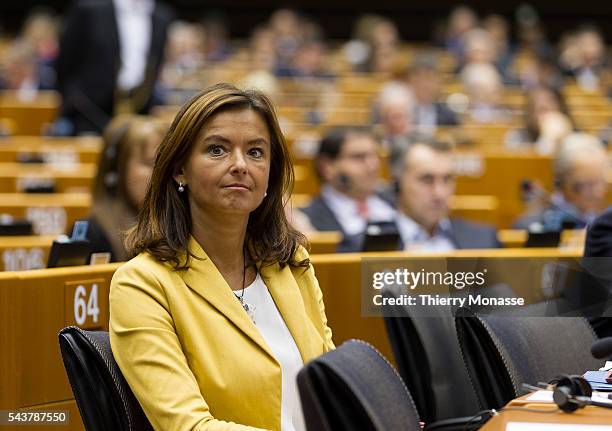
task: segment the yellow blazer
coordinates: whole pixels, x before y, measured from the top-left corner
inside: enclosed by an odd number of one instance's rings
[[[116,361],[155,430],[174,431],[198,430],[237,431],[260,429],[280,430],[281,395],[281,368],[259,332],[211,260],[192,236],[189,243],[189,251],[203,260],[191,259],[189,270],[177,271],[146,253],[142,253],[118,269],[112,279],[110,293],[110,341]],[[300,351],[304,363],[333,348],[330,329],[327,325],[321,293],[313,268],[282,268],[277,265],[259,267],[260,273]],[[309,255],[301,246],[295,256],[299,261]]]

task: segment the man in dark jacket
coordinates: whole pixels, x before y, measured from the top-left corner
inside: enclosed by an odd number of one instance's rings
[[[424,138],[404,149],[392,163],[392,167],[397,186],[397,208],[398,212],[397,223],[404,249],[411,250],[442,251],[471,248],[494,248],[500,246],[494,228],[450,217],[450,201],[455,191],[455,179],[453,171],[453,157],[451,145],[431,139]]]
[[[317,173],[322,183],[320,194],[302,211],[308,218],[311,225],[319,231],[340,231],[344,239],[338,251],[360,251],[363,235],[369,222],[392,222],[395,218],[395,211],[392,204],[383,199],[377,192],[380,185],[380,168],[379,145],[369,129],[357,127],[338,127],[327,133],[322,140],[315,160]]]
[[[163,59],[167,30],[173,16],[167,6],[156,0],[78,0],[69,11],[60,42],[60,51],[56,66],[59,90],[63,100],[61,110],[61,134],[100,133],[113,115],[121,112],[146,113],[152,105],[153,90]]]

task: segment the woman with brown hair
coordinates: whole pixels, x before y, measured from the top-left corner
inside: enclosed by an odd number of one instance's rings
[[[146,189],[150,177],[156,151],[169,125],[150,117],[125,115],[114,118],[105,129],[103,137],[104,145],[94,185],[92,200],[92,215],[89,219],[88,236],[93,253],[110,252],[112,261],[123,261],[128,259],[123,243],[125,231],[134,225],[138,211],[142,205]]]
[[[179,112],[159,148],[151,179],[137,225],[127,237],[127,250],[134,258],[118,270],[112,279],[110,298],[110,338],[115,358],[153,427],[159,430],[304,430],[295,377],[302,364],[334,347],[323,308],[322,295],[304,246],[305,238],[289,226],[283,208],[293,184],[293,173],[288,150],[270,101],[258,91],[242,91],[228,84],[217,84],[189,100]]]
[[[575,127],[562,93],[551,87],[537,86],[528,90],[526,94],[524,113],[524,127],[510,130],[505,139],[505,146],[510,149],[517,150],[532,149],[542,154],[554,154],[562,139],[573,131]]]

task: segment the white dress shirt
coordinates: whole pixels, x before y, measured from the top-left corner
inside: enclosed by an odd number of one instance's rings
[[[404,214],[398,212],[396,223],[404,246],[404,250],[434,251],[447,251],[456,249],[455,245],[450,238],[450,232],[451,228],[450,221],[446,219],[441,220],[432,237],[417,223],[412,219]]]
[[[124,91],[129,91],[141,84],[144,80],[152,33],[152,16],[155,4],[153,0],[113,0],[115,10],[119,40],[121,62],[118,77],[118,87]]]
[[[417,104],[415,107],[415,122],[416,128],[419,132],[424,134],[431,135],[435,134],[437,126],[437,115],[436,108],[434,104],[430,104],[426,105],[422,104]]]
[[[367,217],[360,215],[358,209],[358,205],[356,201],[350,197],[340,192],[329,185],[324,185],[321,191],[321,197],[333,212],[346,235],[354,235],[364,231],[367,225],[368,221],[376,222],[391,221],[395,220],[395,211],[393,207],[378,196],[374,195],[366,199],[368,213]]]
[[[238,296],[242,296],[243,301],[249,305],[251,316],[256,326],[281,367],[282,375],[281,410],[281,431],[306,431],[301,405],[297,387],[297,374],[304,364],[296,344],[264,282],[259,273],[254,282],[245,288],[243,292],[237,291],[233,292]]]

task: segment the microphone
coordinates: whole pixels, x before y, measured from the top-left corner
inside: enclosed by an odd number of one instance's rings
[[[339,183],[342,188],[343,189],[347,191],[351,189],[352,187],[352,181],[349,175],[343,172],[338,175],[338,179]]]
[[[605,337],[593,343],[591,347],[591,353],[594,358],[599,359],[606,359],[612,356],[612,337]]]
[[[526,194],[534,195],[543,199],[550,207],[559,212],[564,216],[559,222],[560,225],[558,231],[562,226],[563,222],[567,220],[566,216],[574,221],[584,225],[588,225],[588,222],[583,218],[564,208],[553,200],[550,193],[529,179],[523,179],[520,185],[521,191]]]

